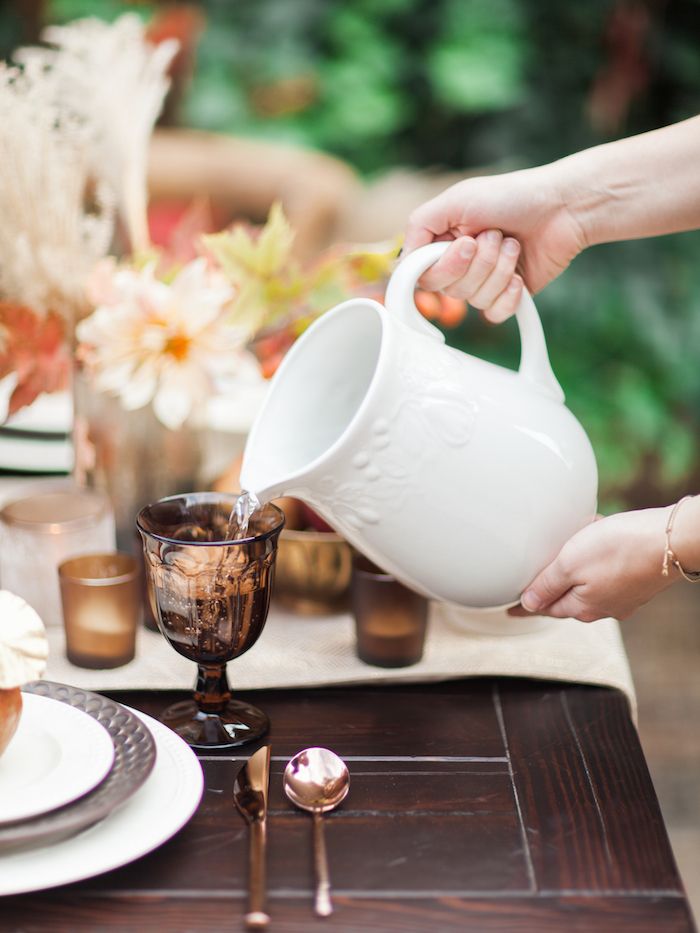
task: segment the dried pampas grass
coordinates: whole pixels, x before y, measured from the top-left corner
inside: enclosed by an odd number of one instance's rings
[[[38,313],[56,311],[68,321],[85,309],[84,283],[95,262],[109,250],[113,227],[113,199],[106,184],[98,180],[91,187],[90,208],[85,207],[89,182],[88,153],[89,128],[70,109],[65,107],[56,93],[54,75],[39,62],[28,61],[22,70],[0,63],[0,274],[0,297],[26,305]]]
[[[56,91],[64,105],[80,116],[89,129],[89,167],[93,176],[107,182],[116,194],[120,212],[123,216],[134,252],[143,252],[149,248],[147,221],[147,163],[150,138],[169,86],[168,68],[178,49],[177,40],[166,40],[153,47],[146,39],[144,25],[135,14],[125,14],[110,24],[95,18],[79,20],[64,26],[50,26],[43,31],[41,38],[53,47],[22,49],[18,59],[24,62],[39,61],[52,70]]]
[[[133,252],[145,252],[150,247],[147,223],[147,161],[150,136],[168,89],[167,69],[179,46],[173,39],[152,47],[137,16],[126,14],[111,24],[93,18],[47,28],[42,36],[52,47],[26,47],[14,56],[20,67],[0,64],[0,298],[26,305],[41,314],[54,310],[70,322],[89,310],[84,286],[97,261],[110,250],[116,210],[122,214]]]

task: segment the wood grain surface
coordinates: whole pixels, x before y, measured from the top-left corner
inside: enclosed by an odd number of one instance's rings
[[[642,751],[623,696],[608,689],[506,679],[482,679],[431,685],[255,692],[246,697],[270,714],[272,754],[269,835],[268,890],[271,930],[306,931],[323,926],[341,931],[591,931],[690,931],[694,929]],[[0,900],[0,929],[17,931],[224,931],[242,930],[246,899],[247,831],[232,802],[232,786],[244,753],[202,755],[207,790],[192,821],[161,849],[119,870],[56,890]],[[290,806],[282,792],[281,777],[287,759],[308,745],[327,745],[348,761],[352,791],[340,809],[327,817],[327,842],[336,913],[324,922],[312,916],[311,820]],[[138,692],[111,695],[154,716],[182,695]]]

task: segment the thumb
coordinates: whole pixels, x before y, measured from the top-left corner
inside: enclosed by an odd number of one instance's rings
[[[427,227],[416,224],[411,220],[409,220],[402,247],[402,255],[406,255],[422,246],[432,243],[437,238]]]
[[[532,582],[521,596],[521,605],[530,612],[540,611],[554,602],[570,589],[572,583],[568,576],[563,569],[560,561],[557,557],[553,562],[546,567]]]
[[[459,209],[450,193],[451,189],[425,202],[413,211],[410,216],[407,224],[403,247],[403,252],[408,253],[422,246],[437,240],[454,240],[459,234],[455,229],[456,213]]]

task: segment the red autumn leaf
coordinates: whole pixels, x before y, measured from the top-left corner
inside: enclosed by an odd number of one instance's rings
[[[0,301],[0,379],[16,372],[17,382],[9,402],[8,415],[12,415],[35,400],[42,392],[54,392],[67,387],[71,368],[71,359],[65,336],[64,322],[60,316],[51,312],[43,316],[38,315],[29,307]]]
[[[212,206],[207,198],[198,198],[190,202],[172,201],[160,201],[150,205],[148,211],[149,234],[153,244],[163,249],[167,262],[172,263],[185,264],[198,256],[197,243],[201,235],[215,232],[217,226],[214,219]]]

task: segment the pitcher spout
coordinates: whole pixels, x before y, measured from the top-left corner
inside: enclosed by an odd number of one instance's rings
[[[280,498],[288,494],[290,482],[285,478],[268,480],[261,482],[259,476],[255,469],[249,469],[247,463],[244,463],[240,476],[241,491],[246,491],[255,495],[261,503],[269,502],[274,499]]]
[[[380,359],[384,346],[384,308],[369,299],[357,299],[345,303],[326,313],[306,331],[289,351],[276,374],[262,409],[251,430],[244,452],[241,479],[244,488],[263,499],[295,494],[296,489],[314,488],[314,481],[328,472],[331,463],[345,462],[343,452],[362,412],[369,407],[374,388],[380,381]]]

